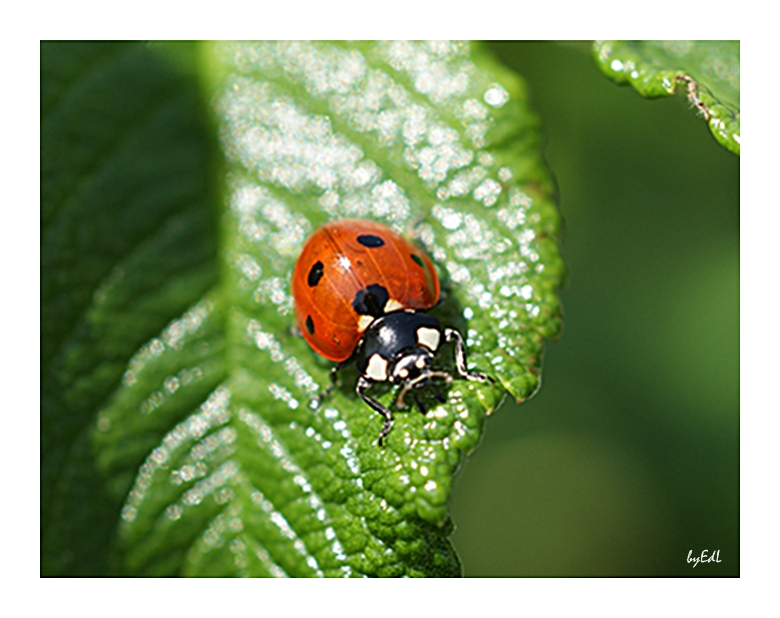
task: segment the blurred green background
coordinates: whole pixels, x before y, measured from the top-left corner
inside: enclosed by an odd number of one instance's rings
[[[497,43],[490,45],[499,58],[526,79],[546,137],[546,157],[558,180],[561,209],[567,228],[563,249],[570,280],[563,294],[566,327],[560,340],[547,346],[542,388],[535,398],[519,406],[509,403],[488,420],[486,438],[458,476],[451,512],[457,526],[453,539],[468,576],[575,575],[646,575],[739,576],[739,159],[718,145],[682,96],[647,101],[627,87],[616,87],[599,73],[585,44]],[[688,552],[698,555],[720,549],[720,563],[688,564]]]

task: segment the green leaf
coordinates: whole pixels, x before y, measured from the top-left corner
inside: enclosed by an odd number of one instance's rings
[[[740,41],[595,41],[593,48],[594,56],[599,67],[604,74],[618,83],[630,83],[642,96],[650,97],[670,96],[681,89],[706,120],[715,140],[739,156],[740,149]]]
[[[93,575],[105,572],[109,563],[109,547],[121,504],[107,495],[95,467],[90,440],[97,414],[118,386],[126,364],[135,351],[215,284],[217,271],[215,212],[207,203],[209,141],[197,81],[160,54],[138,44],[99,44],[41,43],[41,456],[41,573],[48,575]]]
[[[543,338],[558,335],[561,318],[556,292],[565,274],[556,243],[561,223],[552,200],[552,181],[539,156],[537,118],[529,111],[522,83],[483,52],[463,43],[337,43],[287,43],[80,47],[44,46],[43,73],[63,64],[59,78],[89,94],[74,104],[78,118],[49,123],[73,137],[70,142],[44,130],[44,153],[53,174],[72,177],[71,184],[91,188],[122,143],[150,140],[150,151],[133,153],[104,181],[113,191],[73,198],[73,189],[51,194],[52,212],[71,199],[76,211],[59,245],[50,243],[44,215],[44,276],[53,288],[44,300],[53,346],[48,372],[49,416],[75,423],[70,435],[47,429],[47,440],[64,454],[48,465],[54,478],[73,455],[84,468],[93,465],[84,435],[91,429],[96,464],[107,480],[106,508],[89,520],[119,527],[115,545],[100,545],[115,572],[146,575],[447,576],[460,574],[460,563],[447,537],[453,528],[446,512],[454,473],[479,441],[485,420],[508,391],[517,399],[528,398],[538,388]],[[354,396],[355,370],[342,371],[341,386],[317,408],[311,402],[328,382],[329,364],[313,352],[293,329],[289,276],[305,238],[320,224],[344,216],[380,220],[420,242],[434,259],[444,284],[444,299],[434,313],[467,336],[469,365],[495,376],[496,386],[456,381],[444,389],[447,404],[431,402],[428,414],[399,410],[384,449],[376,445],[382,419]],[[138,88],[148,77],[115,73],[107,56],[122,49],[170,72],[168,90],[190,106],[166,105],[164,93],[144,101]],[[218,225],[212,219],[208,134],[190,84],[196,74],[210,102],[221,155],[222,197]],[[76,281],[82,290],[70,311],[84,342],[56,323]],[[62,107],[54,78],[42,91],[43,110]],[[153,116],[154,103],[170,111],[163,126],[137,118],[136,107]],[[53,528],[72,515],[59,508],[44,525]],[[94,117],[116,127],[113,141],[106,128],[82,126]],[[107,78],[89,90],[95,65],[104,66]],[[72,484],[61,489],[67,509],[76,510]],[[395,393],[375,386],[379,400],[392,407]],[[70,552],[80,539],[52,534]],[[71,255],[80,267],[56,263],[59,255]],[[444,348],[441,362],[453,368],[452,350]],[[189,194],[176,185],[186,179],[194,183]],[[93,237],[101,252],[78,242]]]

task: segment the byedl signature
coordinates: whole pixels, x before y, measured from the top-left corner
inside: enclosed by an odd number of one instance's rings
[[[715,550],[712,555],[708,556],[708,550],[706,549],[702,551],[700,556],[692,556],[692,550],[690,550],[687,559],[688,563],[694,562],[693,566],[694,568],[700,563],[706,563],[713,562],[720,563],[721,561],[719,557],[720,550]]]

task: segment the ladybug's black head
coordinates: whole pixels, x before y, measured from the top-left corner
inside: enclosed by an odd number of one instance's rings
[[[388,377],[388,381],[398,384],[408,382],[419,383],[427,379],[431,371],[430,367],[433,360],[433,353],[428,348],[421,346],[417,346],[411,349],[407,349],[398,354],[390,366]]]

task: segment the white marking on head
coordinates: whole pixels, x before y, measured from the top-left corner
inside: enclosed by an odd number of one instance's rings
[[[389,299],[384,307],[384,313],[388,313],[402,309],[403,305],[399,302],[393,299]]]
[[[388,376],[387,373],[388,361],[380,356],[379,354],[375,353],[369,359],[365,372],[366,377],[375,381],[386,381]]]
[[[425,358],[421,355],[415,362],[415,366],[420,369],[423,369],[426,365]]]
[[[440,341],[440,333],[437,329],[425,327],[419,327],[417,330],[417,338],[420,345],[424,346],[433,351],[437,351]]]
[[[375,318],[369,315],[361,315],[358,320],[358,332],[363,333],[369,326],[373,322]]]

